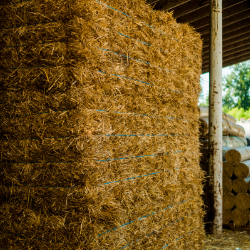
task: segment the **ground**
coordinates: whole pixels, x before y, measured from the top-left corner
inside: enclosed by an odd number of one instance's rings
[[[224,229],[223,232],[224,233],[219,236],[211,235],[207,235],[205,239],[205,244],[203,249],[205,250],[216,249],[245,250],[250,250],[250,231],[246,232],[247,231],[236,231],[228,230]]]

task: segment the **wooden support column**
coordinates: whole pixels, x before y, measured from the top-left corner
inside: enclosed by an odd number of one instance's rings
[[[209,174],[210,178],[209,180],[210,188],[212,196],[212,207],[210,208],[212,212],[212,234],[218,234],[222,233],[222,191],[223,193],[222,184],[222,0],[210,0],[210,77],[209,100],[209,143],[210,147],[209,170]]]

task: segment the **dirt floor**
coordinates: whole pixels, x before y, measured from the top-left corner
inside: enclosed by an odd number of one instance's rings
[[[207,235],[205,239],[205,245],[203,249],[203,250],[212,249],[221,249],[240,250],[250,250],[250,231],[235,231],[224,229],[222,235],[218,236],[211,235]]]

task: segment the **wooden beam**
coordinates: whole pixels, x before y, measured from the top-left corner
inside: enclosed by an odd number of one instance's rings
[[[225,58],[223,55],[223,67],[225,67],[224,65],[228,62],[226,61],[231,61],[231,60],[233,61],[234,59],[237,60],[237,58],[241,57],[245,57],[245,56],[250,58],[249,48],[247,48],[247,49],[243,51],[240,53],[236,53],[229,56],[225,56]],[[209,61],[205,61],[207,62],[203,62],[202,67],[203,68],[208,68],[209,66]]]
[[[241,34],[239,31],[239,35],[227,40],[228,39],[224,40],[223,38],[223,47],[229,46],[229,45],[237,43],[245,40],[249,38],[250,38],[250,26],[248,27],[246,27],[246,34]],[[210,43],[206,42],[203,45],[203,53],[207,53],[209,50],[209,44]],[[238,33],[238,29],[235,33],[234,31],[234,35],[237,35]]]
[[[178,7],[169,9],[166,9],[163,5],[162,8],[159,10],[163,10],[174,11],[174,17],[177,18],[181,16],[185,15],[202,8],[202,7],[209,6],[209,0],[196,0],[198,1],[193,1],[187,2],[183,4]],[[228,0],[231,1],[233,0]]]
[[[163,10],[167,11],[173,9],[171,8],[175,8],[181,5],[191,1],[192,0],[164,0],[156,2],[155,9],[159,10]],[[152,0],[151,0],[151,2],[155,2]]]
[[[197,21],[206,17],[208,18],[208,22],[207,22],[209,25],[209,5],[205,5],[205,6],[201,8],[197,11],[194,11],[188,14],[186,14],[177,18],[177,22],[180,23],[187,23],[191,24],[195,27],[196,27],[194,23],[193,25],[192,23]],[[232,1],[225,0],[223,2],[223,10],[222,15],[223,13],[223,18],[230,15],[231,14],[235,14],[240,11],[243,11],[245,7],[250,7],[250,2],[249,2],[246,0],[237,1],[231,0]],[[174,15],[175,17],[175,12]]]
[[[244,34],[248,34],[250,31],[250,22],[249,25],[245,27],[241,28],[238,29],[233,31],[226,34],[223,34],[223,43],[228,40],[233,38],[237,38],[237,37],[242,35]],[[203,39],[203,44],[205,44],[205,46],[208,41],[208,47],[209,45],[209,34],[207,34],[200,37]]]
[[[239,57],[228,61],[223,64],[223,67],[226,67],[231,66],[235,64],[236,64],[250,60],[250,55],[246,55],[246,56]],[[207,67],[202,67],[202,74],[205,73],[209,72],[209,66]]]
[[[246,15],[243,20],[241,17],[240,20],[234,22],[233,24],[229,25],[225,22],[223,24],[223,35],[236,30],[244,27],[249,26],[250,20],[250,16],[249,13],[247,17]],[[197,29],[197,33],[198,32],[202,35],[209,34],[209,25],[200,29]]]
[[[250,2],[245,2],[240,4],[239,4],[227,9],[223,10],[223,25],[225,28],[225,24],[229,25],[235,22],[241,18],[243,19],[250,16]],[[197,29],[195,30],[197,30],[206,26],[209,26],[209,16],[208,16],[194,22],[193,22],[189,24]]]
[[[247,43],[240,47],[236,48],[231,48],[231,50],[224,51],[223,49],[223,59],[227,58],[229,56],[234,54],[238,54],[238,55],[242,53],[246,50],[248,50],[250,53],[250,39],[249,39],[248,43]],[[209,63],[209,53],[207,53],[203,55],[202,58],[203,63]]]
[[[236,40],[230,44],[223,43],[223,54],[225,54],[225,52],[246,46],[250,44],[250,33],[249,33],[247,38],[245,35],[245,39],[241,41],[237,42],[239,41]],[[204,61],[205,58],[209,58],[209,48],[206,48],[206,50],[203,50],[203,52],[202,57]]]
[[[201,19],[205,17],[209,17],[209,5],[205,5],[205,6],[196,11],[190,13],[179,17],[175,20],[179,23],[187,23],[191,24],[191,23]]]
[[[238,53],[237,52],[230,54],[232,55],[227,55],[223,56],[223,61],[225,61],[225,62],[232,59],[236,58],[240,56],[246,56],[244,55],[248,56],[246,55],[250,56],[250,50],[248,46],[247,48],[244,49],[246,50],[242,50],[242,51]]]

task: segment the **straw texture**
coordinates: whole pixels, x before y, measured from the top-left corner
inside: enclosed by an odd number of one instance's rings
[[[249,147],[245,146],[247,147],[235,148],[237,149],[232,149],[226,152],[225,157],[226,157],[226,161],[234,165],[235,165],[243,161],[250,159],[250,147]]]
[[[228,176],[226,177],[231,178],[234,172],[234,165],[229,163],[225,161],[223,163],[223,176]]]
[[[225,147],[234,148],[238,148],[247,146],[247,141],[248,140],[237,137],[225,136],[224,136],[222,138],[222,144],[223,148]],[[204,147],[208,147],[209,145],[209,144],[208,140],[204,140],[203,139],[202,144]]]
[[[209,107],[199,106],[200,116],[200,118],[204,118],[209,117]],[[232,116],[223,112],[222,114],[222,118],[226,120],[233,122],[231,123],[236,123],[236,119]]]
[[[250,207],[250,195],[247,193],[239,193],[236,197],[236,207],[243,210],[248,210]]]
[[[244,210],[236,208],[236,209],[233,210],[232,214],[233,222],[234,226],[238,227],[242,226],[246,226],[247,222],[248,224],[249,218],[249,210]]]
[[[2,180],[0,188],[3,199],[1,204],[0,229],[5,233],[1,237],[0,248],[19,249],[123,249],[129,247],[136,249],[158,249],[167,247],[171,249],[202,249],[202,241],[204,234],[203,221],[202,182],[204,175],[199,166],[198,117],[197,103],[200,90],[201,56],[202,42],[199,34],[186,24],[177,24],[171,13],[153,11],[143,0],[122,1],[118,0],[95,1],[65,0],[33,0],[12,4],[5,0],[0,5],[0,70],[1,96],[0,105],[1,127],[1,168]]]
[[[231,192],[233,188],[233,184],[231,179],[227,178],[226,179],[223,175],[223,194],[226,194]]]
[[[223,209],[228,210],[232,209],[235,205],[236,204],[235,197],[232,193],[228,193],[228,194],[223,195]]]
[[[234,166],[234,173],[237,177],[242,178],[246,178],[250,176],[250,160],[246,160],[248,161],[244,161],[239,163]]]
[[[246,179],[240,178],[236,178],[238,179],[233,180],[233,189],[236,193],[240,194],[238,193],[243,193],[247,192],[248,188],[248,183],[244,180]]]
[[[222,135],[227,135],[240,137],[244,139],[245,131],[243,127],[228,120],[224,119],[222,119]],[[200,118],[200,132],[203,137],[207,136],[209,133],[209,118],[207,117],[203,117],[205,118]]]

